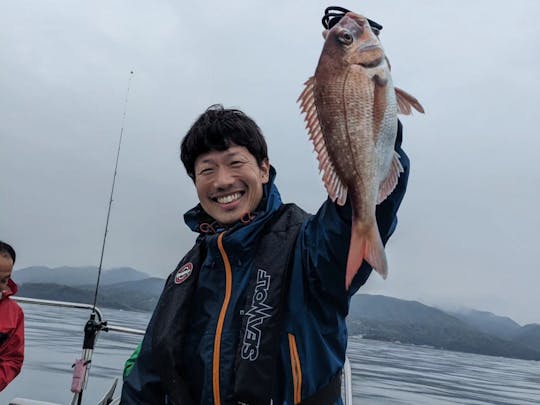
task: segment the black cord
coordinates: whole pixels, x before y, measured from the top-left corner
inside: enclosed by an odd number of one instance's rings
[[[339,21],[349,10],[345,8],[337,6],[330,6],[325,9],[324,15],[322,18],[322,24],[326,29],[330,29],[339,22]],[[377,32],[382,30],[383,26],[373,20],[367,19],[372,29],[376,30]]]

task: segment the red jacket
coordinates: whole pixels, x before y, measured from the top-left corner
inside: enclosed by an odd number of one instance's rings
[[[17,292],[17,285],[10,279],[7,286],[0,299],[0,392],[19,374],[23,363],[24,355],[24,317],[23,312],[19,305],[9,297]]]

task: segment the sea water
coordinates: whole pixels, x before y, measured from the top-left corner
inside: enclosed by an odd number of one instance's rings
[[[351,336],[349,341],[348,356],[352,366],[353,404],[411,404],[422,405],[455,404],[540,404],[540,362],[519,360],[447,351],[432,348],[369,340]],[[82,353],[83,329],[89,315],[89,310],[46,307],[29,304],[22,304],[25,315],[26,356],[22,372],[0,395],[0,405],[6,404],[15,397],[20,397],[69,405],[72,397],[70,390],[72,373],[72,364]],[[83,404],[95,405],[110,387],[114,379],[118,378],[117,396],[120,390],[123,365],[142,337],[113,332],[100,332],[92,360],[89,380]],[[102,313],[109,324],[138,329],[145,329],[150,313],[113,310],[105,308]]]

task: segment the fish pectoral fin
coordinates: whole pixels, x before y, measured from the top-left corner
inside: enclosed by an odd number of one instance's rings
[[[398,113],[405,115],[409,115],[412,114],[412,107],[416,110],[421,113],[425,112],[423,107],[416,98],[411,95],[405,91],[397,87],[394,87],[395,92],[397,101],[398,109]]]
[[[400,156],[395,150],[394,153],[389,172],[384,180],[381,184],[379,188],[379,192],[377,200],[377,204],[379,204],[383,201],[390,195],[397,185],[400,174],[404,171],[403,167],[400,161]]]
[[[315,78],[312,77],[305,82],[305,87],[297,100],[300,104],[301,111],[305,114],[306,127],[309,134],[309,138],[312,142],[319,162],[319,171],[322,175],[323,182],[330,198],[339,205],[344,205],[346,201],[348,189],[338,175],[330,157],[325,142],[316,107],[314,94]]]

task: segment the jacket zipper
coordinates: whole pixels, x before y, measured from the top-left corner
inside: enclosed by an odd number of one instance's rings
[[[218,247],[224,263],[225,271],[225,294],[224,299],[219,316],[215,335],[213,357],[213,389],[214,405],[221,405],[219,369],[220,369],[220,348],[224,322],[231,295],[232,285],[232,271],[228,257],[222,242],[225,232],[222,232],[218,237],[217,241]]]
[[[288,334],[291,363],[293,382],[293,392],[294,404],[299,404],[301,401],[302,372],[295,337],[293,334]]]

